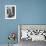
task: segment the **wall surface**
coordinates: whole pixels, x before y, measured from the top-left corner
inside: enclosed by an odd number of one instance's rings
[[[22,24],[46,24],[46,0],[16,0],[17,12],[16,11],[17,15],[17,23]]]
[[[9,0],[0,0],[0,44],[7,44],[9,42],[8,37],[9,33],[12,32],[16,32],[16,36],[18,31],[17,30],[17,24],[16,20],[9,20],[5,19],[5,5],[16,5],[16,0],[11,0],[13,1]],[[17,43],[18,42],[17,39],[18,39],[17,37],[15,42]]]
[[[9,32],[16,32],[16,35],[18,31],[17,28],[17,24],[46,24],[46,0],[11,0],[13,1],[9,0],[0,0],[0,44],[7,44],[8,42],[7,35],[8,37]],[[7,4],[11,5],[12,4],[16,4],[16,20],[6,20],[5,17],[5,5],[9,5]],[[17,44],[17,39],[16,42]]]

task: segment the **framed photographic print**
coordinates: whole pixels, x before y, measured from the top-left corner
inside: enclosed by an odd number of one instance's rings
[[[19,37],[18,41],[20,42],[21,40],[25,40],[38,41],[46,41],[46,25],[41,25],[37,24],[33,25],[35,24],[19,24],[18,27],[18,39]]]
[[[5,19],[16,19],[16,5],[5,5]]]

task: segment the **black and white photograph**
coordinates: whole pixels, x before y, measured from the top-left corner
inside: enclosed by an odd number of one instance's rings
[[[44,45],[42,43],[44,43],[45,42],[46,44],[46,25],[37,25],[25,24],[19,24],[18,27],[18,41],[20,46],[32,46],[33,45],[34,46],[34,44],[38,45],[36,44],[40,45]],[[41,44],[40,44],[40,43],[41,43]]]
[[[5,5],[5,19],[16,19],[16,5]]]

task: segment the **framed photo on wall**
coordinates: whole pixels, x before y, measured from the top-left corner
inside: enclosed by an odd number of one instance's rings
[[[5,19],[16,19],[16,5],[5,5]]]

